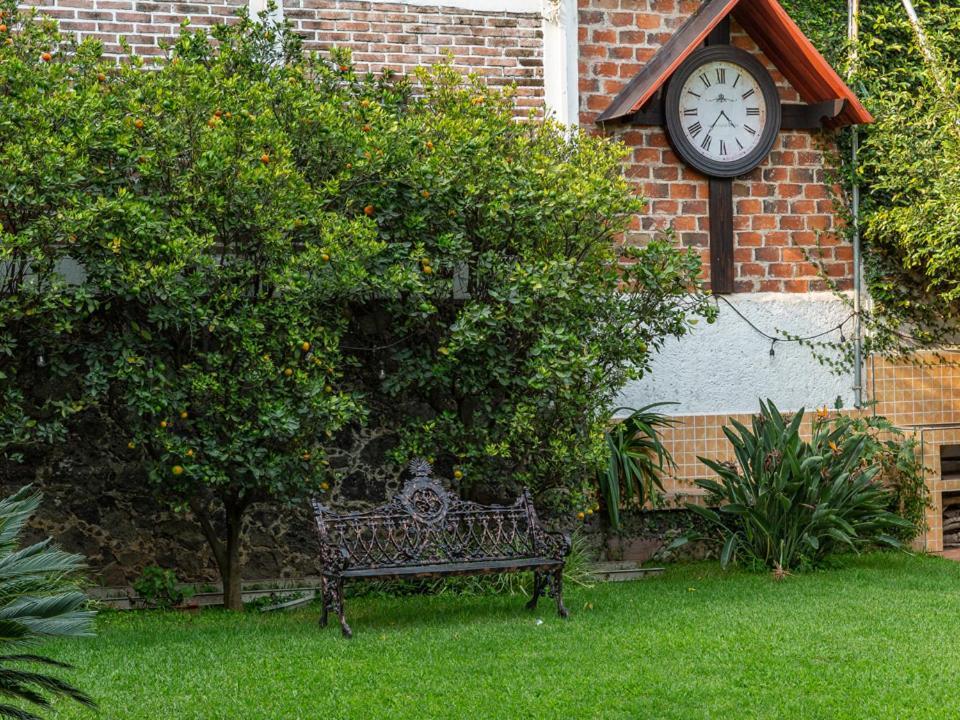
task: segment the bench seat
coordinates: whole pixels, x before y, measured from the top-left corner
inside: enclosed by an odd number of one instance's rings
[[[345,578],[365,578],[369,579],[399,577],[422,577],[446,575],[461,575],[488,574],[562,566],[564,561],[543,557],[520,559],[482,560],[466,562],[372,568],[345,569],[340,575]]]

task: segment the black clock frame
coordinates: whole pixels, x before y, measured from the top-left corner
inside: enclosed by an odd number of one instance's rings
[[[664,99],[664,116],[670,142],[679,156],[691,166],[711,177],[730,178],[745,174],[759,165],[770,152],[781,129],[781,103],[776,85],[766,68],[745,50],[727,45],[702,47],[691,54],[670,79]],[[705,64],[718,61],[727,61],[741,66],[754,77],[760,87],[766,109],[767,121],[757,146],[746,156],[730,162],[716,161],[703,157],[683,133],[680,109],[680,95],[685,81]]]

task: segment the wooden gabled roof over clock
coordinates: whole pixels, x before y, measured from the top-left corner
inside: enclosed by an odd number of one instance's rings
[[[596,119],[602,125],[618,120],[631,124],[663,126],[677,156],[709,180],[708,202],[711,291],[716,294],[734,292],[735,280],[734,208],[732,182],[763,164],[782,130],[829,128],[873,122],[871,115],[776,0],[708,0],[668,39]],[[804,103],[782,103],[773,76],[752,54],[730,44],[730,19],[731,15],[795,90]]]
[[[826,117],[826,125],[833,127],[845,125],[871,123],[873,118],[850,89],[776,0],[708,0],[678,30],[597,118],[598,123],[627,118],[640,111],[648,103],[686,59],[731,15],[798,92],[808,105],[816,105],[824,110],[837,108],[837,112]],[[800,111],[786,111],[785,120],[804,116]]]

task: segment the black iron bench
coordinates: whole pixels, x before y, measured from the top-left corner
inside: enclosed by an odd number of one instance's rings
[[[345,618],[343,592],[344,581],[350,579],[384,579],[531,571],[534,575],[533,593],[526,607],[534,609],[541,594],[546,593],[554,598],[560,617],[568,616],[562,597],[562,576],[565,559],[570,550],[569,536],[546,531],[539,525],[529,491],[525,490],[514,504],[508,506],[479,504],[462,500],[447,492],[432,476],[429,463],[414,460],[410,467],[412,477],[389,503],[365,511],[339,515],[314,500],[313,505],[320,541],[322,611],[319,626],[326,627],[329,611],[337,614],[344,637],[352,637],[352,632]]]

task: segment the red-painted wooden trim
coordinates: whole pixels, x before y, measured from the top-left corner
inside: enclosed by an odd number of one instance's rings
[[[597,119],[598,123],[629,115],[639,110],[666,81],[686,58],[706,39],[709,34],[730,12],[742,0],[711,0],[699,8],[664,44],[654,56],[616,97]]]
[[[844,106],[838,116],[826,122],[830,126],[870,123],[874,120],[853,92],[817,50],[776,0],[710,0],[687,20],[599,116],[596,122],[603,122],[627,116],[640,110],[643,106],[719,23],[731,13],[773,64],[778,68],[806,102],[812,104],[832,100],[844,100]]]

